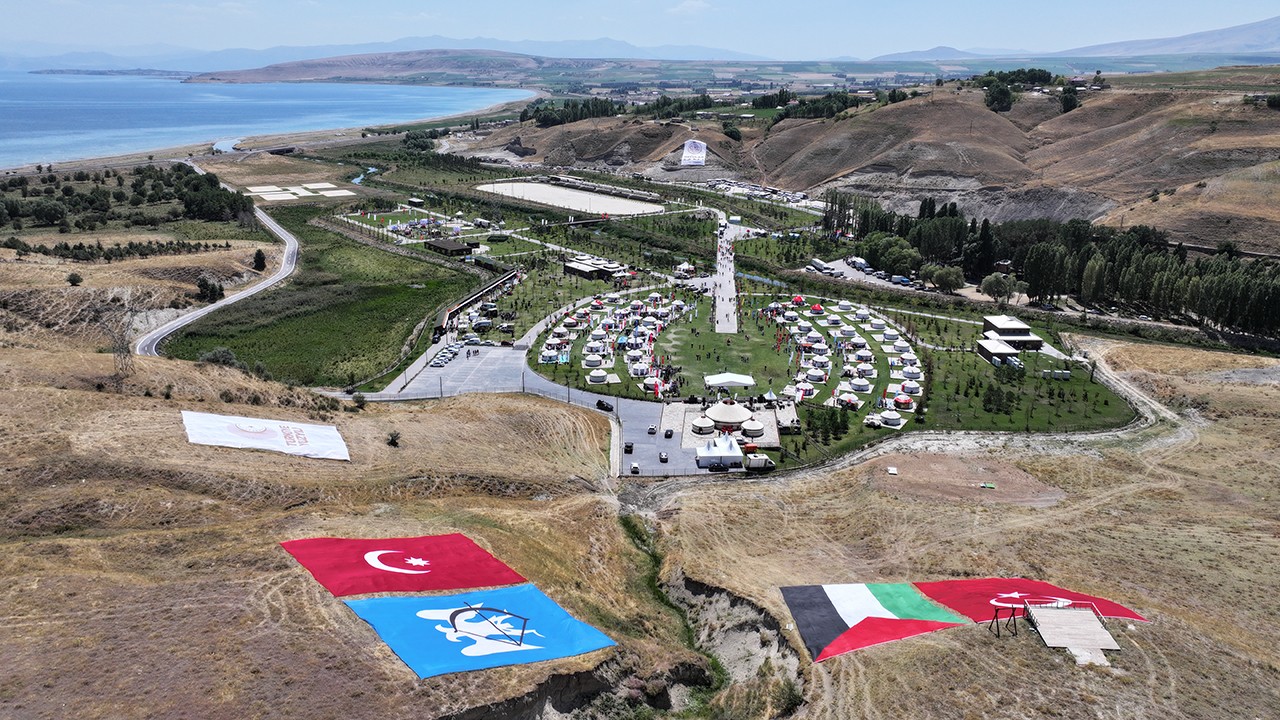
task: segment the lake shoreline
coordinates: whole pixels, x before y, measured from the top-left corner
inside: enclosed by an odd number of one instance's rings
[[[257,135],[246,135],[236,142],[236,152],[254,152],[285,147],[319,148],[367,142],[375,138],[362,138],[361,133],[368,129],[489,116],[519,111],[535,99],[546,96],[545,91],[534,89],[520,89],[530,94],[526,98],[496,103],[476,110],[436,115],[404,121]],[[20,164],[0,167],[0,176],[34,174],[37,164],[54,168],[55,172],[130,167],[149,162],[180,162],[213,156],[213,146],[238,135],[232,132],[197,142],[144,149],[126,153],[105,155],[91,155],[59,161]]]

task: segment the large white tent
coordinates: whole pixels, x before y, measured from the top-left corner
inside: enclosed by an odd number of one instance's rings
[[[705,468],[716,463],[721,463],[730,467],[741,466],[743,459],[743,452],[730,435],[721,435],[696,449],[696,463],[698,467]]]
[[[709,387],[753,387],[756,383],[752,376],[726,372],[726,373],[704,376],[704,382]]]

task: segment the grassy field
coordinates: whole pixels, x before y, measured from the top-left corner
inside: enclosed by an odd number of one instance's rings
[[[274,211],[279,221],[299,236],[302,246],[299,271],[286,286],[258,295],[193,324],[165,344],[167,354],[192,360],[218,346],[229,347],[243,363],[262,363],[273,376],[293,384],[343,386],[376,374],[395,362],[413,327],[445,302],[462,294],[475,283],[474,279],[431,264],[384,253],[306,224],[307,219],[325,211],[310,207],[291,207]]]

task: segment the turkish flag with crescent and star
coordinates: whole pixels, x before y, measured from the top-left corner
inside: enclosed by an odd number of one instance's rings
[[[358,539],[334,538],[315,538],[287,541],[280,544],[313,575],[317,581],[337,597],[382,592],[413,592],[492,587],[526,582],[524,578],[464,535],[454,534],[408,538]]]
[[[921,593],[944,606],[977,622],[986,622],[994,617],[996,609],[1001,608],[1001,617],[1008,617],[1007,609],[1019,617],[1023,614],[1025,605],[1051,605],[1059,607],[1093,607],[1101,616],[1146,621],[1142,616],[1122,605],[1103,598],[1087,595],[1056,586],[1046,582],[1022,578],[982,578],[931,582],[915,582],[915,586]]]

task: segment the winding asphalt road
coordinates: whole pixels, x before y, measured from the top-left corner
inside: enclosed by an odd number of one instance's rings
[[[296,266],[299,249],[299,243],[295,236],[281,226],[260,208],[255,208],[254,213],[259,222],[270,232],[284,242],[285,248],[281,265],[273,274],[256,284],[222,300],[179,317],[145,334],[134,343],[134,353],[143,356],[159,356],[159,345],[167,336],[209,314],[229,305],[259,293],[281,282],[293,272]]]

